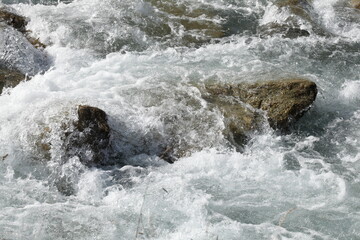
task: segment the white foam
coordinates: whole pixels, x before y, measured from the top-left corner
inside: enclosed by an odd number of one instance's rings
[[[331,32],[335,34],[346,38],[347,39],[355,40],[359,41],[360,31],[358,16],[358,14],[355,9],[348,9],[349,5],[347,5],[347,1],[335,0],[324,1],[320,0],[315,0],[313,4],[314,8],[318,14],[326,28]]]
[[[340,96],[346,100],[348,101],[352,101],[359,100],[360,98],[360,80],[358,81],[346,81],[342,86],[340,92]]]
[[[0,157],[9,154],[1,164],[2,169],[0,203],[4,207],[0,214],[0,232],[4,232],[9,239],[22,239],[37,236],[41,239],[134,239],[136,233],[146,239],[307,239],[332,239],[342,231],[335,226],[351,226],[355,230],[357,218],[353,216],[357,206],[349,201],[358,201],[352,186],[359,173],[359,112],[353,112],[358,100],[359,82],[354,79],[354,72],[333,68],[328,59],[321,58],[321,54],[328,56],[328,49],[340,43],[338,38],[311,37],[291,40],[277,37],[265,39],[249,36],[234,36],[196,49],[184,48],[151,49],[141,52],[113,53],[101,58],[87,42],[83,47],[69,32],[74,33],[78,26],[72,27],[77,17],[97,30],[102,27],[102,14],[113,4],[125,4],[145,17],[154,16],[152,11],[138,2],[90,1],[75,1],[68,5],[49,6],[20,4],[16,7],[31,19],[29,26],[42,41],[54,43],[46,50],[54,61],[53,67],[43,75],[37,75],[28,82],[24,82],[0,96]],[[320,94],[314,108],[300,123],[301,128],[288,136],[269,130],[255,135],[241,154],[225,147],[223,115],[218,111],[211,109],[194,84],[203,84],[208,82],[235,83],[246,81],[266,80],[296,75],[307,77],[318,82]],[[140,166],[110,167],[103,169],[88,169],[76,157],[65,162],[61,161],[64,127],[71,129],[71,122],[76,121],[76,107],[81,103],[102,108],[107,112],[112,133],[113,148],[126,156],[124,162]],[[236,12],[248,8],[258,13],[264,23],[285,19],[289,12],[279,12],[272,4],[265,8],[263,1],[214,1],[210,3],[194,2],[197,7],[202,4],[212,4],[222,11],[231,7]],[[171,166],[150,152],[172,137],[185,149],[188,145],[198,147]],[[330,17],[327,24],[336,19],[331,13],[334,2],[314,2],[316,10],[325,15],[329,11]],[[38,148],[39,142],[51,143],[51,159],[47,160]],[[300,166],[294,170],[285,168],[285,156],[290,153]],[[70,196],[62,195],[56,187],[70,185],[74,193]],[[344,235],[349,238],[357,236],[343,230]],[[123,34],[114,30],[110,38]],[[287,213],[284,224],[279,224],[282,216]],[[135,30],[124,27],[125,35]],[[340,109],[339,104],[345,104],[350,109]],[[340,98],[331,97],[338,94],[341,85]],[[189,5],[193,2],[178,1]]]

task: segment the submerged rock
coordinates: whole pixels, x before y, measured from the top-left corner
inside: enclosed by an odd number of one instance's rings
[[[276,2],[275,5],[278,8],[277,13],[281,16],[281,20],[279,19],[275,22],[267,22],[263,23],[257,28],[257,32],[260,37],[265,38],[277,34],[283,37],[292,39],[300,37],[309,37],[313,32],[321,36],[330,36],[331,34],[324,29],[319,21],[316,13],[313,9],[311,0],[282,0]],[[288,16],[285,19],[284,16]]]
[[[16,14],[15,10],[9,7],[2,6],[0,9],[0,67],[4,69],[15,70],[27,75],[32,76],[49,69],[50,65],[50,61],[45,52],[38,48],[43,48],[46,46],[38,40],[30,36],[29,31],[26,30],[27,21],[25,17]],[[15,87],[15,84],[11,85]]]
[[[21,81],[25,79],[25,76],[21,73],[17,71],[7,70],[9,69],[4,69],[0,68],[0,94],[1,94],[4,87],[6,88],[9,87],[14,87],[20,83]]]
[[[292,39],[300,37],[306,37],[310,36],[310,35],[309,31],[302,29],[299,27],[294,27],[289,25],[276,23],[272,22],[264,25],[259,26],[258,31],[258,35],[259,33],[260,37],[264,38],[267,36],[272,36],[275,34],[279,34],[283,37]]]
[[[312,2],[312,0],[281,0],[277,2],[276,1],[276,5],[280,7],[290,7],[292,12],[295,14],[297,14],[304,11],[304,6],[305,8],[308,7]],[[307,14],[304,14],[304,17],[307,17]]]
[[[287,129],[291,123],[299,119],[309,108],[316,98],[317,92],[317,87],[315,83],[311,81],[303,79],[287,79],[282,80],[253,83],[244,83],[228,85],[210,85],[206,86],[206,92],[204,98],[216,107],[224,114],[225,120],[227,126],[226,133],[231,140],[239,144],[246,142],[248,133],[252,131],[259,130],[266,120],[267,120],[271,127],[278,129]]]
[[[168,22],[172,27],[169,27],[170,31],[173,28],[175,32],[179,31],[181,36],[179,40],[181,43],[187,46],[196,45],[200,45],[208,42],[212,39],[217,38],[221,38],[226,35],[226,31],[221,24],[218,23],[218,21],[214,20],[218,17],[216,12],[211,10],[212,9],[197,7],[199,8],[192,8],[185,4],[170,0],[162,1],[151,0],[147,0],[154,8],[163,13],[164,17],[164,21]],[[174,33],[175,35],[179,35],[179,33]],[[166,33],[171,35],[171,32]]]
[[[76,156],[80,159],[80,161],[86,165],[101,165],[106,158],[107,154],[107,149],[109,145],[110,141],[110,128],[107,122],[107,117],[106,113],[102,110],[98,108],[84,105],[80,105],[78,108],[78,121],[74,123],[75,127],[74,131],[66,133],[66,138],[64,142],[65,149],[66,153],[64,157],[69,158]]]
[[[220,38],[225,36],[225,33],[223,29],[222,29],[220,25],[208,20],[199,20],[195,19],[191,20],[187,19],[181,19],[180,21],[181,25],[185,28],[186,31],[196,31],[200,32],[204,34],[204,36],[212,38]]]
[[[30,139],[36,139],[34,151],[34,156],[40,161],[46,162],[51,161],[52,165],[51,171],[52,171],[50,182],[52,182],[63,195],[71,195],[76,193],[76,184],[79,180],[79,177],[86,167],[101,166],[105,164],[107,159],[109,143],[110,143],[110,128],[107,122],[107,114],[102,110],[95,107],[79,105],[77,109],[77,120],[74,121],[73,110],[69,111],[67,110],[59,112],[57,116],[51,116],[58,121],[39,126],[39,130]]]
[[[280,9],[284,9],[289,10],[291,14],[295,17],[296,16],[302,19],[311,22],[313,19],[312,12],[312,1],[310,0],[284,0],[276,3],[276,6],[280,8]]]

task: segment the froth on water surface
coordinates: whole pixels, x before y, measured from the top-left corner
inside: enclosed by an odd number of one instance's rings
[[[51,68],[12,88],[5,88],[0,96],[0,238],[9,239],[260,239],[360,239],[359,192],[360,155],[359,106],[359,12],[346,1],[233,1],[229,0],[193,1],[154,1],[150,0],[122,1],[4,1],[0,3],[9,5],[29,19],[27,29],[48,46],[44,51],[51,60]],[[239,153],[224,137],[224,117],[219,109],[212,107],[203,99],[201,89],[207,84],[231,84],[299,77],[315,81],[320,94],[310,110],[285,132],[274,130],[265,124],[261,131],[254,131]],[[64,140],[75,127],[78,105],[88,105],[100,108],[106,112],[111,130],[109,165],[85,166],[80,158],[64,156]],[[171,165],[162,159],[169,148],[179,158]],[[16,61],[16,66],[29,67],[26,62]]]

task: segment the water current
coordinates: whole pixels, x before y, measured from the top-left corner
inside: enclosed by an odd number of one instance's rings
[[[0,98],[0,240],[51,239],[141,239],[186,240],[327,239],[360,240],[360,11],[350,6],[347,0],[327,0],[299,1],[300,14],[295,14],[291,7],[282,7],[285,1],[275,0],[79,0],[72,1],[33,0],[1,0],[0,4],[10,6],[29,20],[27,27],[32,36],[49,46],[44,50],[51,60],[51,68],[12,88],[5,89]],[[254,134],[241,153],[229,145],[223,135],[224,124],[221,112],[209,107],[195,86],[210,83],[233,83],[299,77],[315,81],[320,92],[310,111],[286,133],[280,133],[264,125],[265,130]],[[61,140],[68,123],[76,119],[76,107],[81,104],[99,107],[107,113],[112,131],[111,144],[119,161],[106,167],[86,167],[75,157],[62,162]],[[170,165],[153,153],[169,141],[182,149],[193,149]],[[281,32],[262,34],[271,23],[290,25],[307,33],[300,36],[283,37]],[[44,139],[52,143],[50,160],[41,149]],[[25,69],[31,68],[31,60],[18,63]],[[60,186],[72,189],[70,194],[61,190]]]

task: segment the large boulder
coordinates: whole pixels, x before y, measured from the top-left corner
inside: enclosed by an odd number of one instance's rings
[[[287,80],[268,81],[264,82],[217,85],[211,85],[205,86],[206,91],[203,95],[204,99],[220,110],[224,114],[226,126],[226,133],[231,140],[239,144],[243,144],[247,139],[248,133],[260,129],[267,120],[271,127],[284,130],[288,128],[290,124],[297,120],[308,110],[315,99],[317,94],[317,87],[315,83],[311,81],[303,79],[285,79]]]
[[[65,133],[66,138],[64,142],[64,146],[66,154],[64,155],[67,159],[75,156],[79,158],[81,162],[87,165],[101,165],[106,158],[107,154],[107,149],[109,145],[110,139],[110,128],[107,122],[107,117],[106,113],[102,110],[98,108],[85,105],[80,105],[77,112],[78,114],[78,121],[74,123],[75,127],[74,131]]]
[[[9,87],[14,87],[18,84],[23,80],[25,79],[25,76],[21,73],[17,71],[7,70],[9,69],[4,69],[0,68],[0,94],[1,94],[4,87],[6,88]]]

